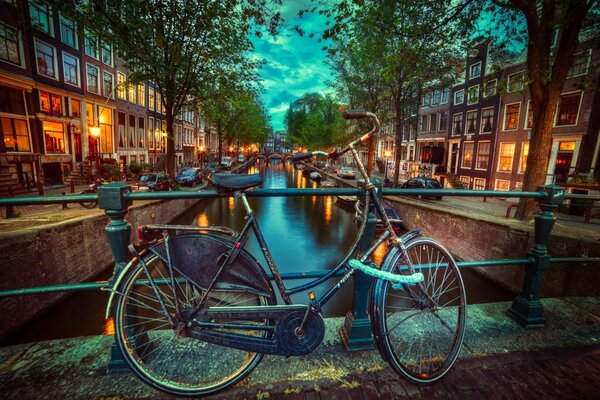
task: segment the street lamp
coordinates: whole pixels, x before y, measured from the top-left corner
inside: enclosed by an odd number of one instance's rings
[[[385,157],[386,161],[385,166],[385,174],[384,181],[387,180],[388,166],[388,160],[391,155],[391,153],[388,149],[386,152],[385,150]]]
[[[101,127],[95,125],[93,126],[88,127],[88,131],[91,136],[95,139],[96,155],[95,153],[96,169],[96,176],[99,177],[100,173],[100,168],[99,164],[100,158],[100,144],[99,140],[101,133]]]
[[[204,146],[200,146],[199,148],[200,156],[200,164],[202,167],[203,163],[204,153],[205,149]]]

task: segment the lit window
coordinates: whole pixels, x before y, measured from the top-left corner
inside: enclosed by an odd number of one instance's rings
[[[502,191],[509,191],[510,189],[510,181],[502,180],[496,180],[495,190]]]
[[[464,168],[471,168],[472,166],[473,157],[474,143],[472,142],[465,142],[464,145],[463,150],[463,154],[461,167]]]
[[[525,129],[531,129],[533,126],[533,112],[531,102],[532,101],[528,100],[527,111],[527,117]]]
[[[481,62],[478,62],[470,66],[470,73],[469,75],[470,79],[476,78],[480,76],[481,74]]]
[[[488,97],[492,96],[496,94],[497,86],[497,81],[495,78],[494,80],[490,80],[486,82],[484,86],[483,97]]]
[[[81,108],[80,101],[76,99],[71,99],[71,116],[75,118],[79,118],[80,116],[80,110]]]
[[[14,64],[21,65],[20,36],[17,30],[12,28],[7,25],[0,23],[0,59]]]
[[[40,103],[40,110],[46,113],[56,115],[62,115],[62,98],[60,95],[48,93],[49,92],[39,91]]]
[[[558,105],[556,121],[556,126],[575,125],[577,121],[579,107],[581,99],[582,92],[576,92],[578,93],[573,93],[561,95],[558,102]]]
[[[61,41],[69,46],[73,48],[78,49],[76,26],[74,22],[62,16],[60,18],[60,29]]]
[[[30,1],[30,14],[32,25],[37,29],[46,33],[53,36],[53,32],[52,21],[50,15],[50,8],[47,4],[40,2]]]
[[[515,130],[517,129],[520,110],[520,103],[510,104],[506,105],[505,109],[504,124],[504,130]]]
[[[467,134],[472,134],[476,133],[476,126],[477,112],[478,111],[474,110],[472,111],[468,111],[467,114],[467,125],[466,123],[467,130]]]
[[[482,110],[481,125],[481,133],[491,133],[492,131],[494,115],[494,108],[488,108]]]
[[[124,74],[120,72],[117,72],[118,81],[117,84],[117,95],[119,99],[126,99],[125,84],[125,82],[126,78]]]
[[[515,73],[508,76],[508,84],[507,82],[508,90],[509,92],[518,91],[522,90],[524,88],[525,76],[524,71],[520,71],[520,72]]]
[[[528,153],[529,151],[529,143],[530,142],[526,141],[522,143],[522,147],[521,151],[519,168],[518,172],[523,174],[526,170]]]
[[[2,117],[1,120],[0,128],[3,135],[5,148],[7,152],[30,152],[31,150],[30,137],[26,120],[22,119],[15,119],[6,117]]]
[[[138,105],[143,106],[145,106],[145,85],[143,84],[138,84],[137,89],[137,99]]]
[[[55,49],[35,39],[36,54],[36,58],[37,70],[39,74],[56,79],[55,59],[56,59]]]
[[[136,87],[134,84],[128,83],[127,85],[128,97],[128,101],[132,103],[136,103]]]
[[[586,51],[574,54],[573,58],[573,62],[571,67],[568,72],[567,77],[570,77],[587,74],[589,66],[591,55],[591,50],[586,50]]]
[[[460,176],[459,180],[464,184],[467,189],[470,187],[470,182],[471,180],[469,176]]]
[[[97,67],[90,64],[87,64],[86,70],[86,74],[87,90],[88,92],[99,94],[98,68]]]
[[[478,147],[478,151],[476,165],[476,169],[487,169],[488,167],[490,147],[490,142],[485,141],[487,142],[479,142]]]
[[[105,71],[103,71],[103,92],[104,96],[108,97],[112,97],[113,87],[114,82],[113,81],[114,78],[113,75]]]
[[[145,147],[146,136],[145,135],[145,121],[144,117],[139,117],[138,120],[138,138],[139,142],[138,143],[138,147],[142,148]]]
[[[453,117],[453,126],[452,135],[461,135],[463,132],[463,115],[464,114],[460,113],[459,114],[455,114]]]
[[[499,158],[498,171],[505,172],[510,172],[512,169],[512,165],[514,153],[515,143],[500,143]]]
[[[155,110],[155,91],[153,87],[148,87],[148,98],[149,96],[148,104],[148,108],[151,110]]]
[[[76,58],[65,53],[63,53],[63,64],[64,82],[76,86],[80,86],[79,79],[79,60]]]
[[[85,36],[84,40],[85,54],[93,58],[98,59],[98,38],[94,33],[87,29],[85,29]]]
[[[454,104],[462,104],[464,101],[464,90],[461,89],[461,90],[456,91],[454,94]]]
[[[476,190],[485,190],[485,184],[486,180],[481,178],[475,178],[474,181],[473,189]]]
[[[55,122],[43,121],[43,129],[45,148],[47,154],[51,153],[56,154],[66,154],[66,143],[63,123]]]

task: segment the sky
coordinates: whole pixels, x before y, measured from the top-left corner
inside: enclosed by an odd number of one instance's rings
[[[325,17],[314,14],[306,14],[301,18],[296,15],[306,2],[293,0],[284,0],[281,10],[282,14],[286,21],[286,27],[275,37],[265,34],[260,38],[252,37],[256,56],[264,59],[265,63],[260,73],[265,91],[262,96],[262,100],[271,118],[271,123],[274,130],[285,130],[285,115],[291,102],[300,97],[305,93],[329,91],[326,81],[330,79],[330,72],[325,62],[326,54],[322,49],[325,43],[317,41],[318,33],[312,38],[308,37],[310,32],[321,32],[325,26]],[[294,25],[299,25],[306,33],[303,37],[290,29]]]

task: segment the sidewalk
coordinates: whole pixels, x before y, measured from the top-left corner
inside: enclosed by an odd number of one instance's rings
[[[312,354],[302,357],[288,357],[266,356],[250,377],[239,384],[217,395],[208,397],[214,399],[403,399],[587,399],[600,398],[600,299],[582,298],[543,299],[547,324],[543,329],[526,329],[519,326],[504,314],[510,303],[481,304],[468,306],[467,334],[459,360],[449,375],[432,386],[420,387],[407,383],[392,371],[376,350],[348,352],[342,346],[338,331],[343,322],[342,318],[326,319],[326,336],[320,347]],[[83,337],[0,348],[0,391],[3,399],[153,399],[173,398],[146,386],[131,373],[107,374],[106,369],[110,355],[111,336]]]

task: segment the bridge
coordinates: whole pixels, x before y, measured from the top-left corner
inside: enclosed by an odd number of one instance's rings
[[[292,158],[294,154],[288,153],[279,153],[275,152],[273,153],[258,153],[256,156],[257,159],[262,160],[276,160],[274,159],[284,160],[284,161]]]
[[[535,246],[526,257],[518,259],[466,261],[460,263],[461,268],[523,264],[527,265],[527,273],[523,282],[522,293],[514,302],[470,307],[469,314],[474,323],[468,331],[473,333],[467,341],[467,353],[449,377],[431,390],[440,390],[459,399],[469,393],[483,394],[490,390],[490,376],[498,388],[509,394],[524,394],[531,385],[515,383],[525,375],[533,382],[532,370],[538,372],[536,390],[565,395],[573,393],[586,397],[597,387],[599,354],[593,339],[600,332],[598,317],[593,310],[597,309],[598,299],[593,297],[570,300],[540,298],[543,275],[553,262],[591,263],[600,261],[599,257],[575,257],[554,259],[548,255],[549,236],[554,224],[552,214],[562,196],[558,188],[546,187],[537,192],[517,192],[514,197],[533,197],[539,200],[542,211],[536,218]],[[11,398],[27,398],[27,390],[48,391],[52,386],[56,396],[72,398],[73,390],[80,390],[91,397],[111,394],[126,397],[149,390],[126,376],[112,374],[109,380],[102,372],[109,361],[110,338],[100,337],[82,341],[70,341],[9,350],[0,352],[1,357],[15,367],[1,370],[0,389]],[[335,345],[309,357],[304,364],[301,359],[293,359],[294,367],[286,362],[286,368],[281,368],[282,359],[277,358],[258,375],[251,385],[236,387],[228,394],[241,398],[270,392],[273,397],[297,393],[315,393],[325,399],[328,392],[361,393],[366,398],[394,398],[384,390],[399,391],[406,397],[423,398],[429,389],[419,388],[394,380],[375,352],[367,353],[375,358],[362,358],[361,353],[339,354]],[[163,193],[125,193],[119,186],[109,189],[108,198],[99,200],[110,220],[107,233],[117,264],[126,257],[124,233],[128,228],[124,218],[130,201],[217,197],[218,193],[208,190],[192,193],[181,192]],[[321,189],[288,189],[264,191],[254,190],[252,195],[297,195],[320,196],[334,193],[360,195],[360,189],[339,189],[330,191]],[[37,198],[3,199],[0,205],[45,204],[97,200],[96,195]],[[369,322],[352,316],[344,321],[330,321],[329,334],[332,342],[340,325],[350,323],[350,331],[357,331],[356,342],[362,341],[360,325]],[[0,296],[11,297],[26,294],[76,289],[75,285],[56,287],[4,290]],[[555,368],[562,375],[548,374],[549,366],[573,363],[583,357],[587,368],[583,373],[579,370],[576,375],[567,375],[564,369]],[[472,196],[505,197],[507,192],[443,191],[444,196]],[[384,196],[416,196],[423,194],[421,190],[383,190]],[[49,353],[67,354],[59,363],[46,363],[43,356]],[[44,380],[46,388],[32,384],[36,374],[52,377],[53,381]],[[522,326],[539,326],[546,325],[543,342],[535,329],[523,330]],[[310,382],[294,380],[290,385],[287,367]],[[563,329],[572,328],[574,340],[566,343]],[[65,377],[72,382],[89,382],[78,387],[63,384]],[[553,349],[565,346],[579,346],[559,353],[557,357]],[[539,360],[545,368],[537,369],[525,360]],[[518,323],[511,323],[503,313],[507,310],[513,310],[512,316]],[[360,304],[355,304],[353,315],[361,317]],[[483,364],[499,367],[491,370],[477,367]],[[330,379],[326,382],[317,381],[323,374]],[[513,371],[505,367],[507,362],[515,367]],[[327,358],[334,352],[340,357]],[[356,298],[366,297],[358,291]],[[507,350],[510,356],[499,355]],[[31,377],[26,384],[22,377]],[[347,365],[340,360],[348,357]],[[106,284],[97,283],[96,289]],[[365,365],[361,371],[356,365]]]

